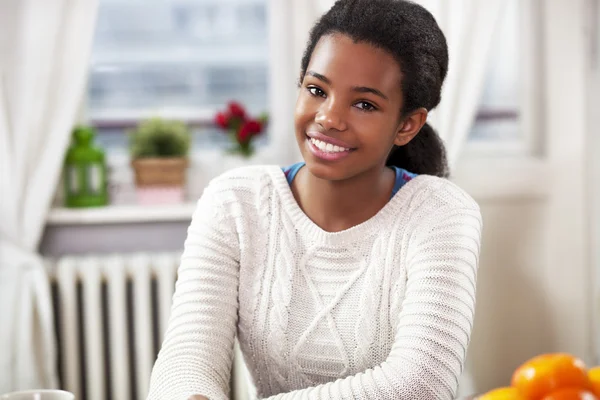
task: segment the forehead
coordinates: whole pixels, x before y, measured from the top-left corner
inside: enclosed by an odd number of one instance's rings
[[[401,71],[398,62],[386,51],[365,42],[356,42],[351,38],[342,34],[332,34],[321,37],[311,56],[308,70],[322,74],[331,80],[333,84],[347,84],[353,86],[370,86],[380,89],[397,90],[401,80]]]

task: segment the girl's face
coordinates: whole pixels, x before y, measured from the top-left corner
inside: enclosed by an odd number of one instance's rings
[[[322,36],[315,48],[300,89],[295,111],[295,131],[299,147],[311,173],[320,178],[330,180],[341,180],[350,178],[382,168],[393,145],[404,145],[414,137],[424,122],[424,118],[400,118],[403,105],[401,86],[402,75],[399,64],[390,54],[383,50],[363,42],[355,43],[350,37],[340,34]]]

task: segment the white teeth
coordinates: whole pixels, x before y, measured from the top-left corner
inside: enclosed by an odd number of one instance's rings
[[[331,153],[336,152],[341,152],[348,151],[351,149],[347,148],[339,147],[339,146],[328,143],[312,138],[310,138],[310,141],[318,148],[322,151]]]

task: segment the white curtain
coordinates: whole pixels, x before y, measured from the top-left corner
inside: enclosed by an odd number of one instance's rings
[[[448,159],[451,169],[456,164],[476,117],[486,75],[493,37],[498,28],[500,17],[507,4],[504,0],[415,0],[433,14],[444,33],[448,43],[450,60],[448,74],[443,88],[441,104],[430,114],[429,120],[446,144]]]
[[[299,77],[301,59],[308,39],[309,31],[318,18],[332,6],[335,0],[269,0],[270,26],[269,32],[270,48],[270,100],[272,141],[268,151],[276,155],[271,161],[283,165],[290,164],[301,159],[296,143],[294,132],[293,116],[297,93],[297,84]]]
[[[48,278],[37,250],[47,214],[59,177],[64,156],[82,97],[87,73],[98,0],[2,0],[0,6],[0,116],[0,393],[15,390],[56,386],[56,351],[50,293]]]

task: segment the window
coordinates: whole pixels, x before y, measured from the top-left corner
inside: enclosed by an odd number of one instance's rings
[[[267,110],[268,63],[267,0],[101,0],[91,63],[87,102],[88,117],[101,131],[101,144],[111,148],[126,147],[123,130],[143,118],[155,115],[182,119],[200,127],[196,129],[195,142],[201,142],[204,147],[226,142],[223,135],[206,123],[211,120],[216,110],[232,99],[240,101],[255,115]],[[536,52],[536,16],[539,12],[538,0],[508,0],[500,21],[500,28],[495,37],[477,120],[471,132],[467,151],[483,152],[492,154],[530,152],[535,138],[536,68],[538,64]]]
[[[519,13],[517,0],[508,1],[499,25],[499,29],[494,37],[484,89],[480,104],[477,121],[471,133],[472,140],[485,140],[512,139],[519,136],[519,128],[518,124],[520,107],[519,102],[518,81],[519,77],[518,62],[515,51],[518,46],[519,27],[518,22]]]
[[[536,41],[538,40],[536,19],[537,1],[508,0],[500,20],[500,26],[494,38],[484,87],[477,118],[469,138],[469,146],[471,151],[499,154],[510,153],[528,153],[533,151],[535,131],[537,93],[539,72]]]
[[[265,111],[267,106],[268,53],[267,40],[267,0],[100,0],[100,4],[88,84],[87,111],[89,120],[99,128],[102,143],[109,148],[124,145],[123,129],[133,125],[142,118],[158,115],[165,117],[183,119],[198,126],[212,120],[214,113],[228,101],[234,99],[243,103],[253,115]],[[199,140],[207,140],[207,134],[197,135]],[[212,130],[207,125],[203,130]],[[214,134],[215,139],[223,135]]]

